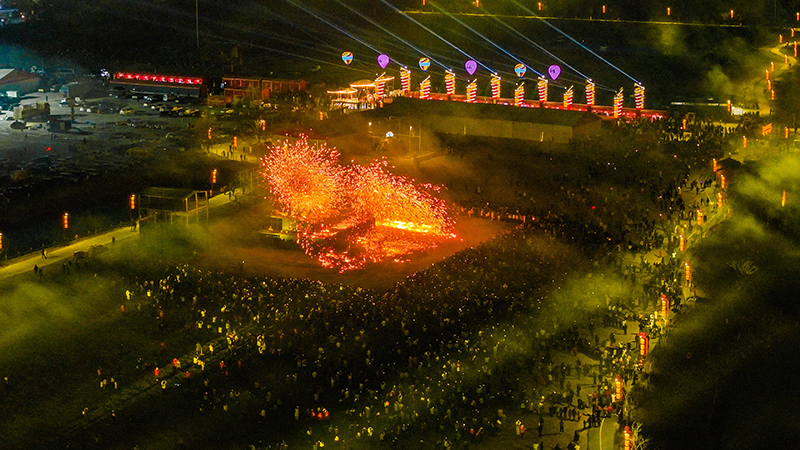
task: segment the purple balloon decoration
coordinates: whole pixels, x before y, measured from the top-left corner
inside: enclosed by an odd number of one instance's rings
[[[465,68],[466,72],[470,75],[472,75],[476,72],[477,68],[477,62],[473,60],[469,60],[465,62]]]
[[[555,81],[559,76],[561,72],[561,68],[557,65],[550,65],[548,69],[548,75],[549,73],[551,79]]]
[[[380,54],[377,58],[378,63],[381,68],[384,69],[387,67],[390,61],[389,57],[385,54]]]

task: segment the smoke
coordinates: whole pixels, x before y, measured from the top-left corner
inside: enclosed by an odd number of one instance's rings
[[[677,26],[657,26],[650,28],[651,38],[649,39],[657,50],[666,55],[675,56],[682,56],[687,54],[688,50],[685,41],[685,37],[681,27]]]
[[[695,310],[680,319],[680,324],[657,345],[652,354],[654,370],[646,399],[634,414],[655,438],[667,448],[766,448],[784,444],[797,437],[797,427],[785,419],[798,413],[798,406],[785,400],[800,394],[797,386],[784,376],[787,361],[796,360],[799,355],[795,343],[800,337],[798,322],[800,311],[796,298],[800,283],[796,275],[800,266],[800,238],[797,225],[800,203],[790,195],[800,183],[800,156],[786,155],[757,164],[741,166],[729,190],[734,217],[720,225],[716,232],[690,250],[696,284],[701,300]],[[788,192],[785,206],[780,206],[784,189]],[[769,427],[769,434],[759,431]]]
[[[706,73],[705,86],[706,91],[717,97],[724,98],[729,98],[734,91],[734,86],[732,82],[724,72],[720,65],[714,65],[710,71]]]

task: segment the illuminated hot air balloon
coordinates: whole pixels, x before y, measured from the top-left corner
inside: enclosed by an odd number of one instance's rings
[[[518,77],[522,78],[525,74],[527,70],[527,68],[524,64],[520,63],[516,64],[516,65],[514,70]]]
[[[427,71],[431,64],[430,58],[426,57],[421,57],[419,61],[419,66],[423,72]]]
[[[343,62],[347,65],[350,65],[353,60],[353,53],[348,51],[342,53],[342,58]]]

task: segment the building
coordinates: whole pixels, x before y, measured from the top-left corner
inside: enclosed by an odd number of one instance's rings
[[[17,98],[21,97],[27,94],[38,90],[40,82],[40,77],[34,73],[13,69],[5,68],[7,69],[0,69],[0,94],[4,95],[8,97]]]
[[[132,92],[144,94],[165,95],[171,95],[184,97],[203,98],[207,96],[208,92],[208,87],[202,77],[182,76],[148,74],[117,72],[110,82],[111,87],[120,88]]]
[[[275,93],[282,92],[297,92],[307,90],[309,83],[305,81],[285,80],[270,79],[255,77],[246,77],[228,76],[223,78],[224,95],[227,104],[242,104],[259,103],[270,100],[271,96]]]
[[[596,115],[589,112],[531,107],[517,107],[484,103],[474,103],[413,99],[400,97],[387,100],[384,107],[364,112],[365,115],[379,119],[399,118],[427,133],[509,139],[554,143],[568,143],[573,140],[589,139],[600,134],[602,120]],[[405,130],[393,130],[396,134]]]

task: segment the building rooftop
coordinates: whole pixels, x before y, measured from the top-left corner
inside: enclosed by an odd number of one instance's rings
[[[0,69],[0,85],[13,84],[22,81],[37,80],[41,77],[33,73],[16,69],[10,68],[6,68],[4,69]]]

